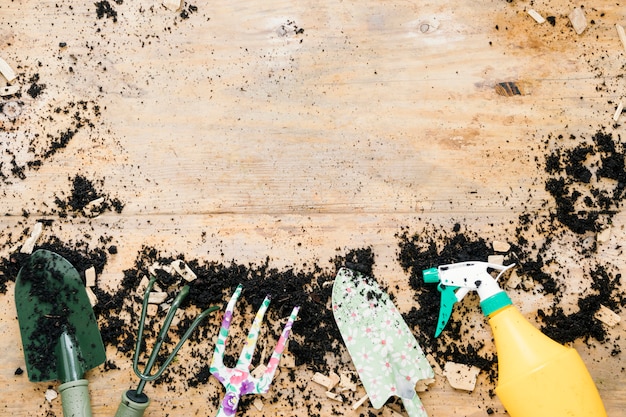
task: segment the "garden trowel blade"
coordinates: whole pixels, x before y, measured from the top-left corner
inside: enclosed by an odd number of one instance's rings
[[[29,380],[35,382],[54,380],[74,380],[81,377],[83,373],[105,362],[105,352],[100,332],[82,280],[78,272],[66,259],[55,253],[45,250],[37,250],[28,258],[18,274],[15,287],[15,298],[20,330]]]
[[[391,396],[400,396],[410,415],[426,415],[415,391],[415,385],[419,380],[433,378],[434,373],[415,337],[389,297],[378,285],[374,279],[355,271],[342,267],[338,272],[333,286],[332,305],[335,319],[344,341],[364,387],[374,408],[380,409]],[[412,413],[410,407],[417,410]]]

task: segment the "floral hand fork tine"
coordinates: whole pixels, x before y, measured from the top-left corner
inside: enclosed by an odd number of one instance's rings
[[[264,315],[270,303],[270,298],[266,297],[256,315],[235,368],[228,368],[224,366],[223,359],[226,344],[235,304],[242,290],[242,286],[239,284],[227,306],[219,333],[210,367],[211,374],[217,378],[226,389],[226,394],[221,403],[216,417],[235,416],[240,398],[246,394],[262,394],[268,391],[284,349],[292,327],[299,311],[299,307],[294,308],[283,330],[276,347],[262,376],[255,378],[250,375],[250,366]]]

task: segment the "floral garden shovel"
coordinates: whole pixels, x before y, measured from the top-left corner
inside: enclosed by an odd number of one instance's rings
[[[333,286],[332,301],[333,312],[337,325],[373,407],[379,410],[391,396],[399,396],[410,417],[427,417],[426,412],[415,390],[415,385],[420,380],[434,377],[434,373],[410,329],[389,297],[378,285],[375,280],[360,273],[346,268],[341,268],[338,272]]]

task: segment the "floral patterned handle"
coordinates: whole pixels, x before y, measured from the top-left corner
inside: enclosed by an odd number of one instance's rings
[[[270,298],[266,297],[258,310],[235,368],[227,368],[223,363],[223,358],[234,309],[237,300],[242,290],[242,286],[240,284],[236,289],[227,306],[215,346],[214,353],[210,367],[211,374],[216,377],[226,389],[226,393],[217,412],[217,417],[230,417],[236,414],[240,398],[246,394],[262,394],[268,391],[292,328],[293,324],[297,317],[299,307],[294,308],[285,326],[265,371],[261,377],[255,378],[250,375],[250,366],[258,338],[263,317],[270,303]]]

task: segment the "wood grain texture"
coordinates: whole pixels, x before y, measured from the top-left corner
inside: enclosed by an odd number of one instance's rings
[[[526,3],[503,1],[288,1],[184,2],[198,7],[185,19],[161,6],[159,0],[109,1],[118,18],[97,17],[97,2],[22,0],[0,4],[0,56],[16,71],[22,90],[17,118],[0,112],[1,172],[36,159],[32,152],[72,128],[77,132],[67,146],[46,158],[40,168],[26,168],[22,179],[10,174],[0,186],[0,252],[6,259],[38,218],[55,220],[43,233],[69,242],[111,236],[120,251],[108,263],[101,279],[113,289],[145,245],[208,261],[268,262],[280,268],[322,263],[348,248],[371,246],[376,255],[375,274],[392,285],[405,285],[406,275],[397,262],[397,235],[405,225],[417,232],[426,226],[448,230],[458,221],[488,240],[509,240],[521,213],[549,217],[542,160],[559,142],[556,136],[589,138],[601,128],[620,136],[623,128],[611,120],[624,90],[623,63],[626,56],[614,26],[625,21],[623,6],[603,0],[585,8],[590,25],[578,36],[566,21],[572,5],[564,0],[534,1],[532,7],[544,16],[556,16],[556,25],[539,25],[526,13]],[[23,362],[11,285],[0,298],[0,352],[0,409],[4,416],[62,416],[59,399],[47,405],[42,394],[51,383],[34,384],[13,373]],[[506,415],[497,398],[490,395],[494,383],[481,375],[474,393],[455,392],[441,376],[421,397],[431,417]],[[589,365],[611,417],[626,415],[624,354],[613,355],[593,342],[575,344]],[[55,200],[70,195],[70,179],[78,174],[101,180],[104,192],[126,203],[122,213],[107,212],[96,218],[59,216]],[[151,417],[215,414],[206,397],[222,392],[216,381],[194,388],[149,387]],[[121,393],[136,381],[127,358],[110,350],[120,370],[94,370],[89,374],[94,416],[114,415]],[[272,391],[321,406],[320,415],[360,415],[347,404],[332,403],[310,379],[313,373],[302,368],[297,385],[279,376]],[[597,251],[595,259],[625,270],[622,246],[626,218],[621,210],[612,219],[611,240]],[[554,248],[560,263],[583,275],[585,266],[572,245],[583,237],[567,233]],[[268,402],[261,413],[250,407],[245,415],[296,415],[284,402]],[[494,91],[499,82],[523,84],[523,94],[505,98]],[[45,88],[37,98],[26,93],[35,73]],[[622,350],[626,349],[623,322],[610,330]],[[411,310],[411,294],[399,291],[396,296],[401,311]],[[534,300],[516,299],[530,317],[538,307]],[[535,230],[527,235],[533,244],[542,245],[548,237]],[[76,111],[94,126],[76,126]],[[490,342],[489,330],[483,321],[478,332]]]

